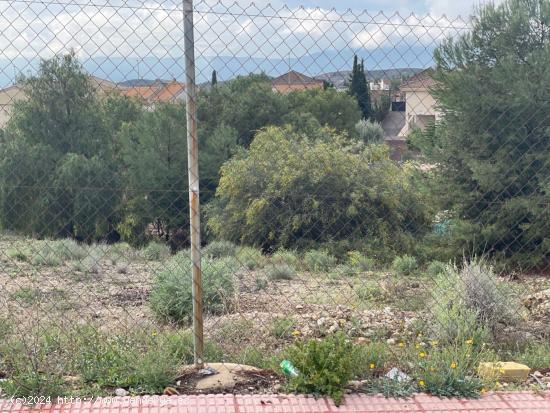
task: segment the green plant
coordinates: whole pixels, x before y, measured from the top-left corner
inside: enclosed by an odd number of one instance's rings
[[[287,359],[291,361],[299,371],[299,376],[289,378],[288,386],[290,390],[305,393],[310,393],[326,395],[332,397],[336,405],[340,404],[344,393],[344,389],[353,374],[354,350],[352,343],[343,334],[339,333],[320,340],[313,339],[305,342],[298,342],[288,348],[285,353]]]
[[[295,251],[291,250],[280,249],[274,253],[271,257],[271,264],[285,264],[292,267],[296,267],[299,261],[299,257]]]
[[[88,253],[85,247],[81,245],[75,240],[66,238],[61,240],[49,241],[47,243],[49,249],[58,257],[62,260],[81,260],[85,258]]]
[[[349,265],[355,267],[359,270],[363,272],[368,271],[372,271],[375,267],[375,261],[371,258],[366,257],[365,255],[358,251],[349,251],[347,254],[347,258]]]
[[[418,268],[418,264],[416,258],[408,255],[402,255],[404,256],[399,256],[394,259],[392,265],[392,269],[399,275],[406,275],[404,276],[412,275]]]
[[[294,268],[289,265],[285,264],[276,264],[269,266],[266,272],[268,278],[274,280],[290,280],[296,276],[296,272]]]
[[[355,126],[356,133],[362,141],[369,144],[382,142],[384,138],[384,131],[381,126],[378,122],[374,122],[369,120],[361,119]]]
[[[153,261],[158,261],[169,257],[170,253],[169,247],[166,244],[158,242],[150,242],[146,247],[142,249],[142,255],[145,259]]]
[[[10,295],[11,299],[19,302],[23,306],[28,306],[32,305],[35,301],[39,299],[41,295],[40,290],[32,288],[27,287],[23,287],[18,290],[14,292]]]
[[[343,277],[352,277],[357,275],[359,270],[355,267],[349,265],[343,264],[342,264],[335,267],[330,271],[329,276],[329,277],[333,279],[337,279]]]
[[[550,368],[550,342],[538,342],[530,342],[525,348],[520,351],[515,351],[505,354],[513,360],[528,366],[533,370],[541,370]]]
[[[31,264],[38,266],[60,266],[63,262],[47,245],[42,247],[35,251],[31,259]]]
[[[240,264],[241,264],[249,270],[253,270],[257,269],[262,268],[265,262],[265,259],[260,250],[254,248],[248,247],[240,247],[237,253],[236,257]]]
[[[19,247],[14,247],[16,248],[11,248],[6,251],[6,253],[7,257],[13,260],[15,260],[23,262],[28,261],[30,253],[28,249]]]
[[[289,338],[293,335],[292,334],[293,328],[295,324],[295,320],[291,317],[284,317],[280,318],[276,318],[272,323],[271,330],[271,335],[278,339]]]
[[[268,286],[269,283],[267,279],[263,277],[256,277],[255,280],[255,285],[256,291],[260,291],[265,290]]]
[[[426,274],[431,278],[435,278],[445,273],[447,266],[445,263],[438,261],[431,261],[426,270]]]
[[[180,323],[185,323],[191,320],[193,300],[192,295],[191,270],[192,266],[190,258],[186,252],[180,252],[173,257],[155,277],[150,298],[150,304],[153,311],[158,318],[164,321]],[[230,309],[230,304],[233,298],[234,284],[233,276],[237,268],[236,259],[226,258],[215,260],[203,260],[202,270],[203,292],[203,303],[205,312],[212,314],[219,314]]]
[[[370,394],[381,394],[387,398],[391,397],[396,398],[407,398],[419,390],[418,389],[414,382],[408,381],[400,381],[391,379],[383,376],[368,382],[363,389]]]
[[[312,272],[326,272],[336,265],[336,258],[325,251],[312,250],[307,252],[304,256],[304,263],[307,269]]]
[[[203,250],[204,256],[212,258],[235,257],[237,253],[237,246],[229,241],[213,241],[206,246]]]
[[[355,350],[354,375],[363,378],[373,377],[381,371],[385,371],[387,365],[392,356],[391,350],[385,341],[376,341],[369,343],[356,345]]]
[[[365,301],[373,300],[374,301],[382,301],[384,298],[384,293],[380,287],[377,283],[363,283],[358,287],[354,289],[355,293],[360,300]]]

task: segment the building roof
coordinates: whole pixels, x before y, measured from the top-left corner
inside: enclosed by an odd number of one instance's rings
[[[411,91],[426,90],[435,85],[436,82],[433,78],[434,71],[432,68],[428,68],[411,77],[401,84],[400,89],[402,91]]]
[[[179,98],[185,89],[185,84],[174,80],[172,81],[168,81],[157,80],[153,84],[145,86],[139,86],[129,87],[121,89],[122,94],[129,97],[136,97],[151,102],[170,102]]]
[[[296,85],[296,84],[300,85],[315,84],[323,84],[323,81],[318,79],[313,78],[306,75],[293,70],[290,71],[272,80],[272,85],[284,85],[291,84]]]

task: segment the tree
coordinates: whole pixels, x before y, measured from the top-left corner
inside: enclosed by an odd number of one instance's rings
[[[211,85],[213,86],[217,84],[217,75],[216,70],[213,70],[212,72]]]
[[[527,267],[547,266],[550,258],[550,211],[547,206],[550,200],[549,172],[550,154],[550,125],[547,117],[550,112],[550,70],[550,0],[508,0],[498,6],[488,4],[478,9],[473,19],[471,31],[457,39],[444,42],[435,52],[437,67],[435,78],[437,84],[433,93],[445,118],[429,134],[418,140],[430,162],[438,166],[437,174],[443,208],[452,211],[454,227],[448,234],[458,256],[461,252],[486,253],[496,258],[505,259],[512,264]]]
[[[42,236],[71,236],[87,240],[96,239],[107,234],[113,227],[112,221],[120,199],[120,188],[112,143],[113,136],[101,116],[101,103],[88,77],[73,54],[69,54],[42,61],[36,76],[19,78],[27,99],[15,103],[12,114],[5,131],[4,141],[0,147],[0,219],[4,227],[24,233]]]
[[[348,93],[356,98],[362,113],[364,119],[369,119],[371,112],[370,93],[364,70],[364,62],[358,63],[357,55],[354,55],[353,67],[350,82]]]
[[[412,179],[414,169],[408,166],[400,167],[390,160],[385,145],[365,146],[333,133],[331,139],[318,140],[295,134],[289,129],[270,127],[259,132],[248,150],[239,153],[222,166],[220,183],[215,198],[208,208],[208,226],[216,236],[235,242],[260,246],[265,249],[280,248],[309,248],[330,243],[346,244],[350,249],[361,249],[386,260],[395,251],[406,251],[414,248],[416,236],[421,236],[428,227],[428,215]]]
[[[357,133],[359,137],[363,142],[367,144],[378,143],[382,143],[384,138],[384,131],[379,123],[362,119],[356,123],[355,128]]]

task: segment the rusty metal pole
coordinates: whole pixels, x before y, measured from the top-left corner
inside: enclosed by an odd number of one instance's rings
[[[184,22],[184,38],[186,82],[185,88],[186,92],[186,107],[188,162],[189,196],[190,218],[190,231],[192,271],[193,315],[194,349],[194,362],[197,367],[203,368],[203,350],[204,346],[203,333],[202,296],[201,263],[200,219],[198,152],[196,105],[195,65],[194,46],[193,7],[192,0],[183,0]]]

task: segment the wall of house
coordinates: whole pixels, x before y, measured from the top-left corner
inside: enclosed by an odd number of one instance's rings
[[[405,92],[406,104],[406,123],[399,135],[400,136],[407,136],[410,131],[417,125],[421,127],[426,123],[427,116],[434,116],[436,122],[440,117],[440,113],[435,109],[436,101],[428,91],[417,90]]]
[[[16,100],[24,99],[24,94],[20,88],[15,86],[0,90],[0,128],[4,127],[8,121],[10,116],[12,106]]]

